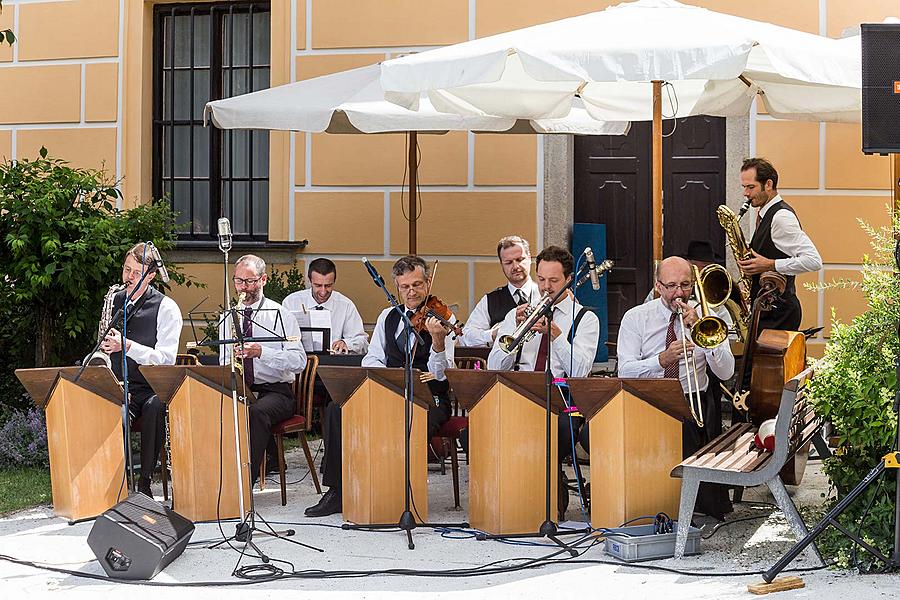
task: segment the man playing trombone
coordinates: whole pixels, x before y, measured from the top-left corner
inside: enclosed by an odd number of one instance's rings
[[[695,284],[690,263],[681,257],[671,257],[662,261],[657,268],[655,286],[660,298],[629,309],[622,318],[617,341],[618,375],[623,378],[678,378],[686,394],[699,395],[699,402],[686,397],[688,404],[695,407],[697,419],[683,422],[683,456],[688,457],[721,432],[721,420],[714,420],[713,397],[708,388],[707,365],[719,379],[726,380],[733,375],[735,361],[728,342],[727,326],[721,340],[715,346],[708,348],[697,345],[685,333],[696,331],[695,326],[702,316],[688,302]],[[730,509],[726,488],[701,487],[696,510],[721,520]]]

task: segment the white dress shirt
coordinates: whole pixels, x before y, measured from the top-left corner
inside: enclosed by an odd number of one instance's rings
[[[460,345],[471,347],[490,347],[494,341],[488,308],[488,299],[486,293],[479,301],[470,315],[468,320],[464,327],[463,334],[460,339]],[[517,288],[510,283],[506,284],[510,294],[515,300],[517,291],[524,294],[527,300],[534,303],[541,295],[537,284],[529,277],[521,288]]]
[[[792,211],[784,209],[777,212],[773,217],[771,224],[771,238],[776,248],[790,257],[775,260],[775,268],[777,272],[787,276],[816,271],[822,269],[822,260],[815,246],[809,237],[801,228],[797,217]],[[777,195],[758,210],[760,219],[773,207],[782,200],[781,195]]]
[[[672,312],[663,304],[662,299],[657,299],[631,308],[623,316],[619,330],[617,344],[618,376],[622,378],[663,378],[665,369],[659,362],[659,354],[666,349],[666,336]],[[712,349],[705,349],[695,345],[693,352],[697,373],[697,383],[701,392],[708,387],[707,363],[719,379],[726,380],[732,376],[734,371],[734,357],[727,340]],[[683,390],[687,393],[687,373],[683,357],[679,362],[679,376]],[[675,328],[676,339],[682,340],[681,328],[676,319]]]
[[[317,310],[318,305],[330,312],[331,328],[331,342],[332,346],[336,341],[342,340],[346,343],[350,353],[357,354],[364,354],[368,348],[369,341],[363,325],[363,321],[355,305],[349,298],[337,291],[333,291],[327,300],[320,304],[314,298],[311,289],[303,289],[288,295],[283,302],[283,306],[290,311]],[[317,336],[320,345],[322,336]],[[311,335],[308,331],[305,335]]]
[[[361,367],[387,367],[386,351],[385,321],[389,313],[396,309],[389,307],[381,312],[377,320],[367,354],[362,358]],[[442,381],[446,379],[445,372],[446,368],[454,368],[454,345],[449,335],[445,340],[445,350],[441,352],[435,351],[432,345],[427,363],[428,371],[435,375],[436,379]],[[405,326],[404,320],[401,318],[396,329],[392,334],[394,339],[402,332]],[[415,336],[409,336],[410,346],[416,341]],[[456,322],[455,316],[451,316],[450,321]],[[407,310],[404,305],[403,310]]]
[[[552,374],[556,377],[585,377],[589,375],[595,358],[599,341],[600,329],[599,318],[589,309],[583,317],[575,333],[574,344],[570,344],[568,338],[574,317],[582,307],[570,298],[566,297],[554,306],[553,321],[562,332],[550,343],[550,366]],[[512,370],[515,364],[517,352],[507,353],[499,347],[500,336],[512,334],[516,328],[516,311],[512,310],[507,314],[499,329],[497,338],[488,357],[488,368],[494,370]],[[522,348],[519,364],[521,370],[534,370],[543,334],[535,334]],[[539,298],[533,296],[532,305],[536,304]]]
[[[261,347],[261,356],[253,359],[254,383],[293,383],[296,375],[302,372],[306,365],[307,359],[306,354],[299,340],[300,332],[296,319],[289,311],[275,301],[263,297],[260,301],[249,307],[253,309],[252,318],[252,337],[296,337],[297,341],[270,341],[258,342]],[[234,338],[231,318],[226,318],[220,326],[220,339],[230,339]],[[220,346],[220,364],[229,364],[233,349],[229,346]],[[243,312],[246,306],[239,306],[240,323],[243,323]]]
[[[176,357],[183,324],[183,319],[179,308],[176,302],[168,296],[163,296],[157,314],[157,340],[154,347],[147,346],[131,340],[126,355],[140,365],[174,365]]]

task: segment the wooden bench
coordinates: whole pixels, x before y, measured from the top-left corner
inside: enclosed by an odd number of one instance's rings
[[[757,449],[754,443],[757,428],[748,422],[733,426],[675,467],[670,476],[682,478],[675,558],[681,558],[684,553],[690,523],[700,483],[706,482],[745,487],[766,484],[799,539],[806,536],[807,530],[779,475],[784,465],[799,449],[807,446],[818,433],[821,422],[807,401],[807,383],[812,376],[812,369],[807,369],[790,380],[784,385],[776,423],[774,452]],[[813,544],[812,550],[819,562],[822,558]]]

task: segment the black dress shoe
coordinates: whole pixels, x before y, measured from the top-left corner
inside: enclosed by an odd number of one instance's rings
[[[320,517],[342,512],[342,497],[340,489],[332,488],[325,493],[316,505],[309,507],[305,510],[305,515],[309,517]]]
[[[138,492],[143,494],[153,499],[153,494],[151,488],[150,480],[142,477],[138,481]]]

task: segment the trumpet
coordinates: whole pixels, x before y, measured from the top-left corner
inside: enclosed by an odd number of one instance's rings
[[[525,309],[525,317],[522,322],[511,335],[504,335],[500,336],[498,344],[502,350],[508,354],[513,352],[533,338],[536,332],[532,329],[541,316],[541,314],[553,300],[552,295],[548,293],[542,296],[538,303]]]

